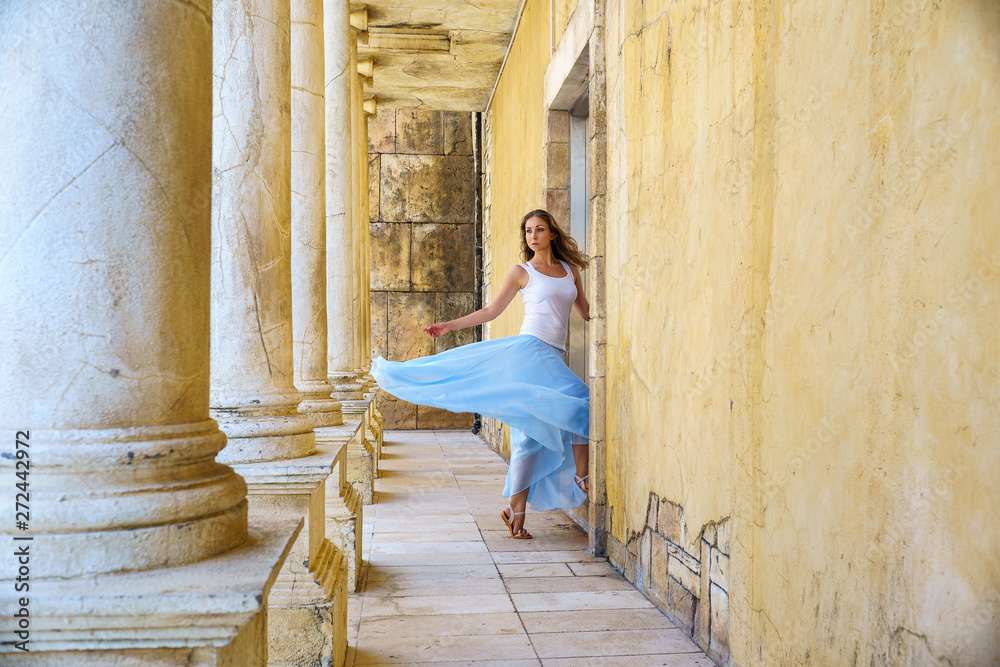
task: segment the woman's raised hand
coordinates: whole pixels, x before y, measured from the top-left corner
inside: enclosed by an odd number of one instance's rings
[[[432,337],[437,338],[449,332],[450,330],[447,322],[439,322],[424,328],[423,331]]]

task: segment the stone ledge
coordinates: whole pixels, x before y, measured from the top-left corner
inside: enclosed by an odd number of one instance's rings
[[[307,492],[326,480],[332,472],[335,454],[324,448],[311,455],[301,458],[239,464],[231,464],[232,469],[243,477],[247,485],[248,496],[265,490],[270,493],[280,491]]]
[[[360,425],[360,420],[345,420],[344,424],[335,426],[325,427],[319,427],[315,429],[317,448],[324,444],[329,445],[336,445],[346,443],[354,434]]]
[[[303,525],[302,518],[294,522],[250,518],[248,527],[249,537],[244,545],[216,557],[177,567],[64,579],[35,580],[31,582],[31,652],[149,649],[226,646],[264,608],[264,600]],[[17,600],[6,596],[0,598],[0,632],[8,636],[14,632],[13,617]],[[12,582],[0,582],[5,593],[13,590]],[[0,645],[0,653],[14,651],[11,645]]]
[[[360,398],[362,399],[348,400],[342,400],[342,410],[345,415],[363,415],[367,410],[371,400],[367,398]]]

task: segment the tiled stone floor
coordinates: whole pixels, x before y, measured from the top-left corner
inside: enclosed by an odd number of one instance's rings
[[[365,508],[364,565],[358,592],[349,598],[347,666],[423,664],[528,666],[599,665],[655,665],[711,667],[713,663],[654,606],[607,563],[586,553],[586,535],[563,512],[528,512],[526,525],[534,540],[512,540],[498,513],[507,503],[501,495],[507,465],[480,440],[467,431],[394,431],[385,433],[375,505]]]

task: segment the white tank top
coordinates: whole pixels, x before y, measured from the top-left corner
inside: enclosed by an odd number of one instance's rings
[[[560,349],[565,350],[570,311],[577,296],[577,291],[572,270],[566,262],[559,260],[566,273],[565,277],[555,278],[542,274],[529,263],[520,264],[529,274],[528,284],[520,290],[526,313],[519,333],[534,336]]]

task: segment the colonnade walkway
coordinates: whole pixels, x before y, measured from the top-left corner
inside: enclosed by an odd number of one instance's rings
[[[364,519],[364,565],[357,593],[349,597],[347,666],[397,664],[502,665],[506,666],[627,665],[712,666],[712,661],[674,624],[604,560],[588,555],[586,534],[562,512],[528,512],[526,526],[535,539],[513,540],[498,515],[507,502],[501,495],[507,465],[479,439],[467,431],[385,431],[375,504],[366,508]]]

